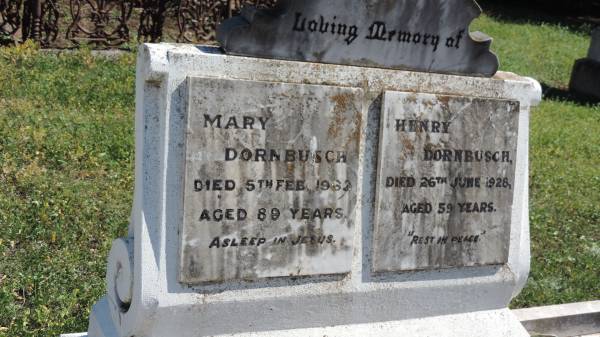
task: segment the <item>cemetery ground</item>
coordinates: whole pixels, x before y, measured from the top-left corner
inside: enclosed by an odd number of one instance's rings
[[[55,336],[63,332],[85,331],[91,306],[104,292],[106,257],[113,238],[125,236],[133,189],[135,53],[127,53],[115,59],[94,58],[89,51],[55,55],[40,51],[30,43],[18,47],[0,48],[0,336]],[[532,246],[532,268],[527,286],[511,306],[522,307],[600,299],[600,106],[578,101],[566,91],[573,61],[586,55],[590,37],[583,31],[554,24],[512,23],[484,16],[471,27],[496,38],[492,48],[499,54],[502,70],[533,77],[544,84],[546,96],[542,104],[533,111],[531,119],[530,170],[530,211]]]

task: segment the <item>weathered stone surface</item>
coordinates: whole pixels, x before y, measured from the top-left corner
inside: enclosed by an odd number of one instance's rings
[[[223,54],[216,48],[179,44],[148,44],[140,46],[137,71],[136,110],[135,191],[127,237],[117,244],[126,243],[127,252],[124,256],[110,255],[106,270],[115,270],[118,276],[106,280],[106,295],[93,306],[90,316],[89,337],[111,337],[134,336],[160,337],[176,335],[180,337],[221,336],[373,336],[467,336],[472,337],[527,336],[526,332],[506,307],[523,286],[529,270],[528,183],[527,165],[529,108],[541,101],[541,87],[535,80],[501,72],[491,79],[389,70],[383,69],[241,57]],[[331,276],[264,278],[246,282],[201,283],[191,285],[179,282],[180,274],[185,161],[189,77],[216,78],[241,81],[356,87],[364,89],[361,154],[358,167],[358,199],[355,212],[354,240],[351,273]],[[512,222],[510,226],[510,255],[506,265],[434,270],[411,273],[372,273],[372,231],[382,94],[385,90],[473,96],[520,101],[518,151]],[[112,300],[123,297],[121,286],[127,278],[132,280],[131,304]],[[130,276],[122,263],[129,263]]]
[[[353,88],[199,78],[188,78],[189,87],[183,224],[182,229],[180,282],[189,283],[306,275],[347,273],[351,266],[359,148],[362,106],[362,90]]]
[[[588,58],[594,60],[598,62],[600,62],[600,28],[596,28],[592,33],[591,43],[590,48],[588,54]]]
[[[373,260],[375,272],[399,271],[507,263],[515,177],[519,103],[514,101],[396,92],[387,91],[384,96],[380,141]]]
[[[498,70],[498,59],[489,49],[492,39],[479,32],[469,34],[469,23],[481,13],[479,6],[472,0],[451,1],[447,0],[309,0],[303,1],[283,0],[273,10],[244,9],[241,16],[226,21],[217,29],[217,38],[223,48],[231,54],[304,61],[339,64],[483,76],[492,76]]]

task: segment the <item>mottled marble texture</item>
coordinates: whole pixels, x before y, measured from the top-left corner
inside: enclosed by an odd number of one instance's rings
[[[185,283],[309,275],[345,273],[350,271],[352,248],[362,106],[362,90],[354,88],[198,78],[189,78],[183,224],[182,229],[180,281]]]
[[[379,272],[442,268],[507,263],[514,189],[519,103],[512,101],[386,91],[384,97],[380,139],[376,210],[374,229],[374,271]]]
[[[590,48],[588,54],[588,58],[594,60],[598,62],[600,62],[600,28],[596,28],[592,33],[592,38]]]

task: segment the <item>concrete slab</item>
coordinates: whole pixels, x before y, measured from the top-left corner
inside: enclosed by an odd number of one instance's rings
[[[317,336],[351,336],[528,336],[517,319],[505,307],[524,285],[529,268],[528,187],[527,163],[528,151],[529,107],[540,102],[541,88],[535,80],[500,72],[493,78],[456,76],[304,62],[296,62],[225,55],[215,48],[186,45],[149,44],[141,47],[138,63],[136,117],[136,178],[134,203],[128,237],[114,241],[107,266],[107,295],[95,305],[90,316],[89,337],[115,337],[130,336],[163,337],[175,334],[179,337],[219,336]],[[216,78],[238,83],[244,81],[271,83],[290,88],[332,87],[328,90],[318,90],[308,97],[331,90],[364,91],[359,110],[365,117],[355,135],[361,143],[356,172],[359,181],[352,185],[357,196],[356,207],[345,209],[357,225],[352,228],[352,238],[344,245],[353,245],[350,272],[346,274],[272,278],[262,276],[251,282],[235,280],[188,285],[179,280],[184,200],[186,149],[190,78]],[[517,158],[513,190],[513,205],[508,243],[508,260],[506,264],[400,273],[373,273],[372,268],[372,235],[380,118],[383,91],[413,92],[519,101]],[[338,109],[339,122],[331,123],[325,114],[314,123],[291,144],[268,140],[281,129],[246,130],[248,146],[265,139],[267,148],[300,150],[306,147],[302,135],[312,134],[309,149],[319,150],[327,139],[334,139],[355,128],[345,109]],[[207,123],[217,125],[216,115],[227,115],[232,127],[239,126],[231,117],[249,117],[265,117],[257,107],[271,107],[269,101],[257,100],[265,93],[258,93],[252,109],[232,106],[225,111],[202,111],[202,116],[215,112]],[[194,179],[226,179],[247,183],[251,177],[225,176],[230,163],[220,171],[198,172]],[[319,201],[325,206],[314,205],[306,198],[296,206],[293,197],[297,192],[289,191],[289,208],[336,208],[330,196]],[[311,111],[309,103],[335,104],[321,100],[305,102],[298,108],[288,103],[298,118],[290,121],[290,129]],[[283,175],[276,174],[272,179],[292,177],[297,165],[290,165]],[[324,169],[316,158],[314,168],[304,175],[310,178]],[[238,247],[228,247],[232,258],[247,258]],[[335,100],[350,105],[356,101],[343,94]],[[331,181],[345,172],[345,165],[338,164]],[[277,162],[262,169],[280,172]],[[247,146],[227,145],[240,153]],[[444,325],[456,333],[446,334],[439,329]],[[205,91],[195,96],[203,106]],[[266,193],[259,201],[280,197]],[[223,141],[213,129],[203,132],[215,132],[214,143]],[[197,158],[215,151],[196,151]],[[220,209],[238,208],[224,204]],[[204,122],[195,131],[206,129]],[[273,105],[282,100],[274,96]],[[327,125],[327,135],[320,132]],[[349,147],[345,142],[336,148]]]
[[[597,336],[600,331],[600,299],[599,301],[583,302],[515,310],[513,312],[525,327],[531,334],[549,335],[559,337],[582,336],[593,334]]]

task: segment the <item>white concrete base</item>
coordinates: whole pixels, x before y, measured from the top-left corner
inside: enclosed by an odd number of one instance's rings
[[[128,236],[114,242],[107,266],[106,296],[95,305],[90,320],[88,337],[313,336],[469,336],[528,336],[519,321],[505,308],[524,286],[529,269],[528,160],[529,109],[540,102],[542,88],[535,80],[501,72],[492,78],[471,77],[243,57],[222,54],[219,49],[192,45],[148,44],[140,47],[137,70],[136,99],[136,177],[134,202]],[[352,261],[349,274],[341,276],[329,275],[307,278],[266,278],[251,282],[224,282],[190,286],[178,280],[181,237],[180,232],[185,154],[186,115],[188,91],[187,82],[190,77],[360,88],[364,91],[358,176]],[[507,264],[396,273],[374,273],[372,268],[374,203],[376,170],[383,95],[387,91],[414,92],[520,101],[520,109],[514,196]]]
[[[515,315],[532,335],[548,335],[560,337],[569,336],[586,336],[593,337],[600,332],[600,300],[596,301],[582,302],[521,309],[513,311]]]
[[[378,336],[414,336],[479,337],[528,337],[529,335],[509,309],[481,311],[480,312],[397,321],[350,325],[343,325],[331,327],[283,330],[218,335],[213,337],[329,337],[355,337]],[[64,335],[60,337],[117,337],[117,335],[103,334],[111,329],[98,329],[90,327],[90,334],[78,334]],[[111,325],[110,321],[103,323]]]
[[[378,336],[434,336],[495,337],[530,336],[508,309],[488,311],[455,315],[451,315],[409,320],[340,326],[321,328],[302,329],[228,335],[226,336],[245,337],[353,337]],[[225,337],[226,335],[214,336],[217,337]]]

